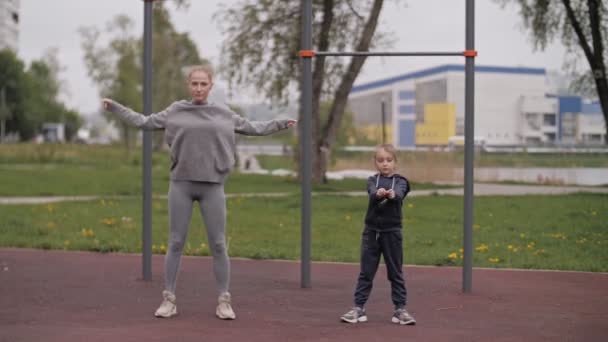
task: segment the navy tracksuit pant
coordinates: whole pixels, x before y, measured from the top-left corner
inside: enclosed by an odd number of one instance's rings
[[[407,294],[404,277],[403,270],[402,231],[398,230],[386,232],[377,232],[366,228],[363,232],[362,236],[361,253],[361,268],[355,292],[355,306],[363,307],[367,301],[371,292],[373,285],[373,280],[378,268],[381,255],[384,257],[388,279],[391,284],[391,293],[392,301],[396,308],[404,307],[407,303]]]

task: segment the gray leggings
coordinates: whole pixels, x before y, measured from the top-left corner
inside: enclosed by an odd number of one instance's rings
[[[193,202],[198,201],[203,219],[206,227],[209,247],[213,256],[213,269],[219,293],[228,292],[230,273],[230,265],[228,256],[225,236],[226,214],[226,207],[224,189],[224,184],[203,182],[185,181],[177,181],[171,180],[168,199],[170,223],[170,231],[169,244],[165,259],[165,290],[175,293],[176,282],[182,253],[186,239],[192,213]]]

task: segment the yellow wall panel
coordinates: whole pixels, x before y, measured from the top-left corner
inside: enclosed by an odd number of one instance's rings
[[[455,105],[450,103],[435,103],[425,105],[424,110],[424,123],[416,125],[416,145],[447,145],[449,137],[454,136],[456,127],[456,114]]]

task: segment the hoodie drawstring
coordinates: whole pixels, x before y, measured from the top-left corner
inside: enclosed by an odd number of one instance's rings
[[[393,190],[394,188],[395,182],[395,178],[394,176],[390,178],[392,178],[392,184],[390,189],[388,190]],[[380,174],[378,174],[377,177],[376,185],[376,189],[378,189],[379,183],[379,178]]]

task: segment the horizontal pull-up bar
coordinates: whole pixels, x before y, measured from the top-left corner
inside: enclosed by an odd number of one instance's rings
[[[367,52],[363,51],[355,52],[336,52],[307,50],[302,50],[298,53],[300,57],[330,56],[454,56],[477,57],[477,50],[470,50],[454,52]]]

